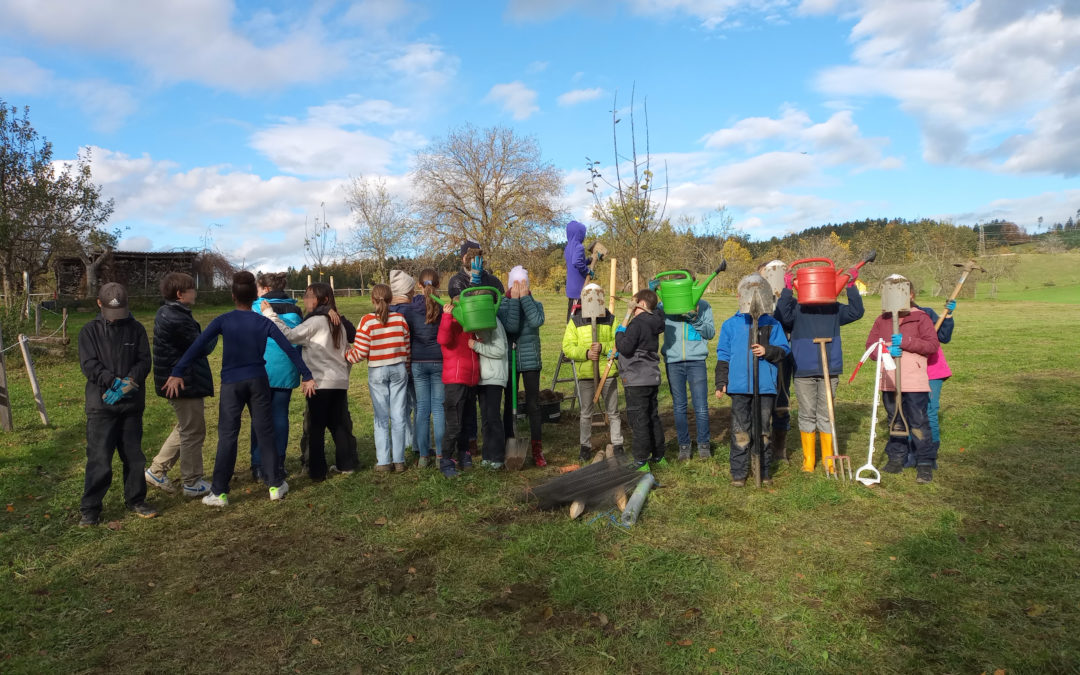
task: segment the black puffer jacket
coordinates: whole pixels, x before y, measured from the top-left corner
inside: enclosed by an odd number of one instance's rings
[[[164,398],[163,386],[177,363],[202,331],[200,324],[194,319],[190,308],[176,301],[169,301],[159,308],[155,317],[153,351],[155,392]],[[179,393],[179,398],[199,398],[214,396],[214,385],[211,369],[206,356],[212,352],[218,343],[215,337],[210,343],[204,355],[194,360],[184,379],[184,386]]]
[[[81,369],[87,379],[85,390],[85,409],[87,413],[118,413],[139,412],[145,409],[145,390],[146,380],[151,368],[151,355],[145,328],[129,314],[127,318],[115,321],[108,321],[100,314],[81,328],[78,340],[78,349]],[[103,394],[111,387],[115,379],[130,377],[140,388],[113,405],[106,405],[102,399]]]

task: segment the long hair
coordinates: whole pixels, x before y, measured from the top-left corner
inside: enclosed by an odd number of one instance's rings
[[[371,297],[374,307],[374,312],[382,324],[387,324],[389,315],[389,305],[392,299],[392,293],[389,285],[380,283],[373,286],[371,290]]]
[[[329,284],[322,282],[315,282],[308,286],[307,291],[311,293],[315,298],[317,307],[325,305],[330,309],[337,311],[335,296],[333,289]],[[344,335],[344,328],[342,325],[334,326],[328,314],[324,316],[331,330],[333,345],[336,350],[341,348]]]
[[[425,318],[425,324],[435,324],[439,319],[441,312],[441,306],[432,298],[433,293],[439,289],[440,279],[437,270],[430,268],[426,268],[419,274],[419,280],[425,300],[426,313]]]

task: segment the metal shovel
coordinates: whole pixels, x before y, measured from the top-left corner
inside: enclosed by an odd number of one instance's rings
[[[518,415],[518,407],[517,398],[518,388],[517,365],[517,348],[515,343],[511,353],[511,372],[510,385],[512,389],[512,403],[513,437],[507,439],[505,451],[505,466],[507,470],[514,471],[520,470],[523,466],[530,446],[529,439],[520,437],[517,423]]]

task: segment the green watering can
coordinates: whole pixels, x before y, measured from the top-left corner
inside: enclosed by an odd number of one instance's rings
[[[682,270],[667,271],[659,274],[654,278],[660,282],[657,292],[665,314],[673,315],[690,313],[696,310],[697,304],[710,282],[721,272],[726,270],[726,260],[722,260],[717,269],[702,283],[695,285],[689,272]],[[677,277],[661,280],[661,277]]]
[[[495,329],[496,324],[496,313],[501,303],[502,297],[497,288],[489,286],[477,286],[464,289],[455,302],[452,315],[462,326],[466,332],[472,332]],[[431,295],[441,305],[445,305],[445,301],[437,296]]]

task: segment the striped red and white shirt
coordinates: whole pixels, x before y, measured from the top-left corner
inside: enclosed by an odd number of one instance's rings
[[[410,332],[404,316],[396,312],[390,312],[386,324],[382,323],[375,313],[365,314],[357,327],[353,345],[346,354],[346,360],[353,364],[366,359],[371,367],[407,363],[410,352]]]

